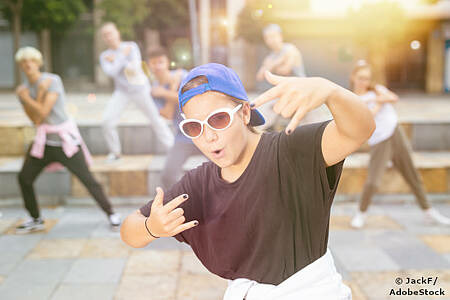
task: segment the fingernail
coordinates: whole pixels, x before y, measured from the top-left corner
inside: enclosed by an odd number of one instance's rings
[[[256,105],[253,103],[251,103],[250,106],[252,108]]]
[[[290,128],[287,132],[288,136],[291,132],[291,129]]]
[[[184,199],[187,199],[188,197],[187,193],[186,195],[185,193],[183,196]]]
[[[194,221],[194,225],[196,226],[200,223],[198,221]]]

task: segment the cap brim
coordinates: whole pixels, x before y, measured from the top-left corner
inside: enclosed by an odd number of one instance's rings
[[[263,115],[257,110],[256,109],[252,109],[251,112],[250,125],[253,126],[259,126],[265,124],[265,119]]]

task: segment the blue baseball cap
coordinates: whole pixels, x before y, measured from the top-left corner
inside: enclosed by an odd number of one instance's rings
[[[237,74],[231,69],[221,64],[213,63],[209,63],[193,68],[183,80],[178,91],[179,105],[180,111],[182,111],[182,107],[193,97],[197,95],[202,94],[208,91],[215,91],[223,93],[237,99],[249,102],[248,96],[242,83]],[[183,93],[181,91],[185,84],[194,78],[200,76],[205,76],[208,80],[208,82],[200,85]],[[263,116],[257,109],[252,109],[251,112],[250,125],[255,126],[263,125],[266,122]]]

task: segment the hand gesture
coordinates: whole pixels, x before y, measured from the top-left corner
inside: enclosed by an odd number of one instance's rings
[[[108,54],[110,55],[106,55],[105,58],[108,62],[112,63],[115,59],[115,55],[113,54]]]
[[[122,53],[123,53],[125,57],[129,55],[131,50],[131,46],[127,45],[129,46],[125,46],[122,51]]]
[[[29,96],[29,89],[23,84],[19,85],[16,89],[16,93],[19,98],[24,98],[25,96]]]
[[[265,75],[266,80],[275,86],[270,89],[259,96],[252,102],[251,107],[256,108],[271,100],[278,99],[273,107],[274,112],[281,115],[286,118],[292,118],[286,129],[286,134],[290,134],[298,125],[301,119],[310,111],[325,103],[331,94],[338,86],[328,80],[321,78],[288,77],[275,75],[266,70]]]
[[[42,92],[46,92],[48,89],[50,85],[52,80],[49,78],[46,79],[41,81],[38,86],[38,93]]]
[[[196,220],[185,223],[184,210],[178,206],[184,202],[189,198],[187,194],[180,195],[164,205],[163,203],[164,193],[162,189],[159,186],[156,190],[157,194],[152,204],[150,216],[147,221],[147,226],[153,236],[160,237],[169,237],[174,236],[199,224]]]
[[[154,86],[156,87],[152,87],[151,94],[153,98],[163,98],[165,97],[166,89],[164,87],[160,86]]]

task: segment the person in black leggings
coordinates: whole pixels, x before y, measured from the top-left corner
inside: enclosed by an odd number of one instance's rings
[[[58,75],[49,73],[41,73],[39,69],[42,64],[42,55],[37,49],[30,47],[25,47],[18,50],[15,58],[26,76],[25,82],[16,89],[17,95],[27,115],[38,129],[47,128],[58,128],[58,132],[47,132],[43,135],[37,135],[25,158],[23,166],[18,176],[19,183],[25,206],[32,218],[15,228],[17,233],[26,233],[44,229],[44,222],[41,217],[33,185],[35,180],[45,167],[56,162],[61,164],[78,177],[108,217],[112,226],[117,227],[121,224],[120,215],[115,214],[101,186],[95,179],[89,170],[84,152],[82,148],[83,142],[80,136],[75,134],[72,129],[76,129],[76,125],[70,126],[64,126],[68,124],[72,124],[64,110],[65,94],[62,82]],[[42,142],[42,157],[32,151],[34,144],[38,144]],[[68,152],[68,144],[74,148],[74,152]]]

